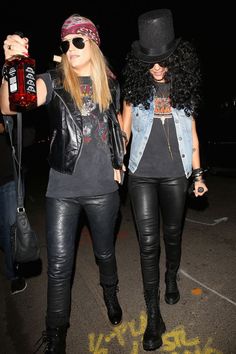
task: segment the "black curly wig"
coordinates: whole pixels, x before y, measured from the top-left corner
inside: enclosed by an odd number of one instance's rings
[[[165,75],[165,82],[170,82],[170,98],[172,107],[179,109],[184,109],[186,114],[197,116],[201,100],[201,76],[199,59],[195,47],[189,42],[181,39],[179,45],[171,55],[165,60],[158,63],[159,65],[168,69]],[[150,106],[150,102],[153,98],[155,92],[154,89],[155,84],[152,76],[149,71],[155,64],[144,63],[135,57],[132,51],[127,55],[125,68],[122,73],[123,82],[122,87],[122,96],[124,100],[136,106],[142,104],[148,110]]]

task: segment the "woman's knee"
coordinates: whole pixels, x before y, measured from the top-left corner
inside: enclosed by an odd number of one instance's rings
[[[152,237],[141,237],[139,241],[141,254],[145,256],[151,256],[159,252],[160,246],[159,238],[154,236],[150,236]]]
[[[71,277],[73,265],[72,258],[64,255],[60,255],[56,256],[55,255],[48,258],[48,276],[52,278],[55,278],[66,279],[70,277]]]
[[[180,237],[182,230],[182,224],[180,223],[178,224],[169,225],[165,225],[164,224],[163,229],[164,238],[172,238],[174,239]]]

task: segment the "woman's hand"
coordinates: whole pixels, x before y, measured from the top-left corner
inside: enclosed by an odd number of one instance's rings
[[[204,195],[208,190],[208,189],[204,181],[202,180],[198,180],[200,181],[195,181],[194,184],[194,190],[193,192],[195,196],[196,197]]]
[[[5,60],[9,59],[10,58],[15,55],[21,55],[26,56],[30,55],[28,53],[28,38],[25,37],[23,38],[16,34],[12,34],[14,35],[8,35],[4,42],[3,49],[4,47]]]
[[[122,169],[113,169],[114,173],[114,180],[118,182],[119,184],[123,184],[124,176],[126,169],[125,165],[123,163]]]

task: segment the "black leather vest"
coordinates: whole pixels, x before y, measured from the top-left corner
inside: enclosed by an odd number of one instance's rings
[[[52,121],[53,131],[51,140],[50,149],[48,160],[51,168],[52,168],[59,172],[69,174],[73,174],[78,159],[80,155],[83,143],[82,126],[82,116],[69,93],[65,91],[55,70],[48,71],[51,76],[53,89],[52,98],[48,106],[49,110],[49,114]],[[104,112],[108,118],[113,120],[118,125],[116,107],[118,107],[118,101],[120,98],[119,83],[115,80],[109,78],[109,84],[113,100],[108,110]]]

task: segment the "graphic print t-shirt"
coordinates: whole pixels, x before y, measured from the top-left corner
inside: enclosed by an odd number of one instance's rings
[[[50,171],[49,181],[46,196],[51,197],[70,197],[85,196],[100,195],[112,192],[118,189],[117,182],[114,181],[110,151],[107,143],[108,137],[108,126],[107,117],[99,111],[98,105],[93,102],[91,97],[92,93],[92,88],[91,79],[88,77],[80,77],[81,90],[83,94],[83,106],[81,111],[83,126],[83,144],[80,156],[77,161],[76,167],[73,175],[63,174],[52,169]]]

